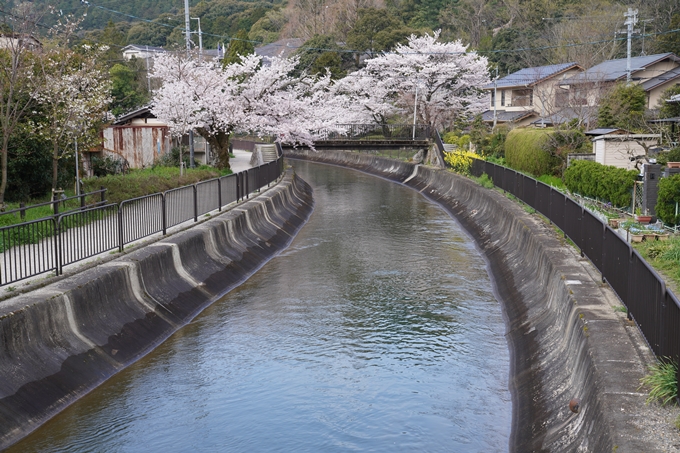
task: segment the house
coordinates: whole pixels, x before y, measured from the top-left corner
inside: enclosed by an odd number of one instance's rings
[[[484,86],[484,90],[490,92],[490,108],[482,114],[483,121],[490,123],[508,123],[518,126],[528,125],[538,118],[546,118],[563,109],[568,104],[569,92],[561,87],[563,80],[584,71],[577,63],[567,63],[538,67],[526,68],[499,79]]]
[[[171,151],[172,147],[180,144],[189,147],[189,135],[185,136],[178,142],[172,138],[169,128],[166,123],[156,117],[151,111],[151,106],[145,106],[120,117],[103,131],[103,155],[114,155],[125,159],[131,168],[143,168],[153,165],[156,160]],[[210,147],[206,140],[198,134],[194,134],[194,160],[197,165],[208,164],[211,158]]]
[[[647,109],[656,109],[662,93],[668,88],[680,83],[680,58],[672,53],[664,53],[655,55],[632,57],[630,61],[631,75],[631,82],[642,85],[647,95]],[[575,75],[563,81],[563,87],[568,88],[571,93],[570,102],[573,105],[597,106],[602,95],[618,82],[625,82],[627,78],[628,59],[622,58],[603,62],[585,71]]]
[[[143,59],[149,58],[153,59],[156,55],[167,52],[166,50],[161,47],[157,47],[145,45],[130,44],[132,45],[125,46],[122,50],[123,58],[127,60],[131,60],[132,58]]]
[[[10,49],[15,48],[18,46],[23,46],[31,51],[42,50],[43,46],[41,42],[37,38],[32,35],[23,33],[5,33],[0,35],[0,48]]]
[[[254,48],[256,54],[263,57],[278,57],[287,58],[294,54],[303,45],[304,41],[298,38],[289,38],[285,39],[281,39],[275,42]]]
[[[593,144],[593,151],[595,155],[595,161],[601,164],[628,169],[635,169],[640,161],[645,161],[647,157],[647,149],[654,147],[661,141],[661,134],[631,134],[625,130],[612,128],[608,129],[604,129],[587,130],[586,135],[593,136],[592,140]]]

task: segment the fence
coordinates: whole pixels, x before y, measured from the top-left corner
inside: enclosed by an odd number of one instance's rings
[[[566,195],[534,179],[510,169],[480,160],[474,160],[471,173],[478,177],[485,173],[490,176],[496,186],[510,193],[537,210],[562,230],[601,272],[603,281],[607,281],[626,307],[630,319],[634,319],[656,357],[669,357],[677,362],[680,358],[680,303],[675,295],[667,289],[664,281],[646,262],[630,244],[599,219]]]
[[[354,141],[369,140],[428,140],[431,135],[429,125],[397,124],[338,124],[331,128],[318,130],[313,132],[315,139],[323,141],[334,140]]]
[[[156,233],[167,234],[168,228],[190,220],[197,221],[199,217],[213,210],[220,210],[231,203],[248,198],[250,193],[269,185],[283,174],[283,154],[278,146],[278,160],[245,171],[183,187],[124,201],[119,204],[96,205],[32,221],[0,228],[0,287],[53,270],[57,276],[62,274],[64,266],[116,249],[122,251],[125,245]]]

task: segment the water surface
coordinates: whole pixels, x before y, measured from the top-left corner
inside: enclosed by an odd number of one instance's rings
[[[239,288],[227,295],[144,359],[120,373],[9,451],[18,452],[187,452],[191,451],[294,452],[368,451],[507,452],[511,418],[511,399],[508,389],[509,357],[500,306],[494,297],[483,259],[463,231],[445,212],[411,189],[354,171],[293,160],[297,172],[314,187],[315,211],[290,247]]]

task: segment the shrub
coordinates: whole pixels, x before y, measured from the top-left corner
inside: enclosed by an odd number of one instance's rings
[[[549,131],[544,129],[513,129],[507,136],[505,140],[505,158],[509,166],[521,172],[525,172],[537,177],[544,174],[553,174],[554,168],[560,164],[557,159],[545,150],[549,147]]]
[[[127,170],[128,164],[126,160],[121,157],[108,155],[104,157],[92,156],[91,161],[92,168],[94,175],[98,177],[123,173]]]
[[[473,161],[473,159],[480,159],[481,157],[474,153],[467,151],[455,151],[451,152],[445,152],[445,161],[450,167],[454,171],[461,174],[465,175],[469,175]]]
[[[631,205],[633,187],[638,175],[637,170],[630,170],[604,165],[590,161],[580,160],[572,163],[566,170],[564,174],[564,183],[570,191],[584,196],[606,201],[617,207],[626,207]]]
[[[677,174],[670,177],[662,178],[659,182],[657,203],[655,208],[658,218],[664,223],[668,225],[673,226],[680,224],[680,215],[676,213],[676,207],[680,201],[680,175]]]

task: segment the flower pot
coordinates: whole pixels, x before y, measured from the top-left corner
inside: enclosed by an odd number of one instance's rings
[[[657,240],[661,241],[665,241],[668,240],[670,235],[668,234],[656,234],[656,236]]]
[[[636,215],[635,218],[637,222],[643,224],[647,224],[651,222],[652,216],[646,215]]]
[[[631,234],[630,236],[631,242],[641,242],[645,239],[645,235],[643,234]]]
[[[680,168],[680,162],[667,162],[666,167],[669,168]]]
[[[609,226],[615,229],[620,227],[619,226],[619,225],[622,221],[622,219],[615,219],[612,218],[608,219]]]

